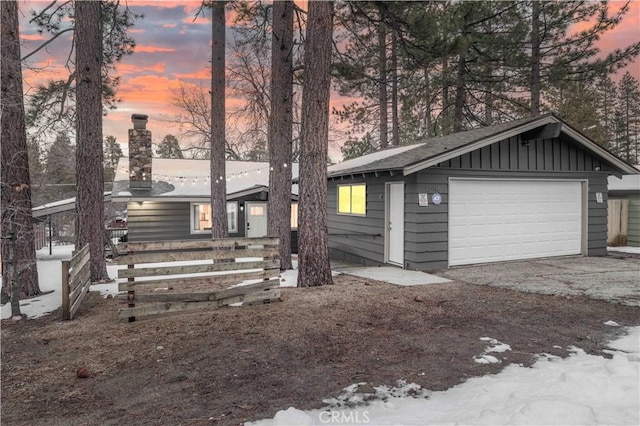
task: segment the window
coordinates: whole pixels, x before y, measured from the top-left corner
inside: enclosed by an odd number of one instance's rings
[[[292,203],[291,206],[291,229],[297,229],[298,227],[298,203]]]
[[[353,185],[338,185],[338,214],[362,215],[366,215],[366,184],[355,184]]]
[[[210,204],[192,204],[192,226],[191,233],[203,233],[211,230],[212,224],[212,212]],[[226,207],[229,232],[231,233],[238,232],[238,207],[236,202],[228,202]]]

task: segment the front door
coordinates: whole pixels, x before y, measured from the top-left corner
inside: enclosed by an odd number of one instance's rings
[[[404,182],[391,182],[386,184],[386,246],[387,262],[401,266],[404,266]]]
[[[267,235],[267,203],[263,202],[247,202],[245,206],[246,210],[246,237],[263,237]]]

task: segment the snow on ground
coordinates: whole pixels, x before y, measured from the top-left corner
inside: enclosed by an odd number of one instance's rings
[[[640,247],[625,246],[622,246],[618,247],[607,247],[607,251],[620,252],[634,254],[640,254]]]
[[[531,368],[511,364],[497,374],[473,378],[446,391],[432,392],[400,380],[395,388],[378,387],[375,394],[357,394],[357,383],[345,389],[343,394],[337,398],[323,401],[327,405],[326,409],[303,411],[292,408],[278,412],[274,418],[247,424],[264,426],[346,424],[397,425],[445,425],[454,424],[477,425],[544,425],[551,424],[574,425],[635,425],[640,424],[640,327],[632,327],[628,334],[610,343],[608,352],[611,358],[586,354],[582,349],[572,347],[570,356],[564,359],[549,355],[540,355],[538,360]]]
[[[52,254],[50,255],[48,246],[44,247],[36,252],[39,281],[40,290],[45,294],[30,299],[22,300],[20,304],[22,314],[26,314],[28,318],[37,318],[53,311],[62,305],[61,286],[61,260],[67,260],[71,258],[71,254],[74,248],[73,245],[52,246]],[[6,319],[11,318],[11,307],[9,302],[1,307],[1,318]]]
[[[629,334],[610,343],[604,352],[612,358],[590,355],[578,348],[570,348],[572,355],[565,359],[543,354],[531,368],[511,364],[499,373],[471,379],[446,391],[433,392],[400,380],[395,387],[379,386],[374,394],[357,393],[358,383],[346,388],[341,396],[324,401],[328,407],[323,410],[302,411],[292,408],[278,412],[274,418],[256,422],[255,425],[323,425],[327,424],[416,425],[439,424],[490,424],[494,425],[519,424],[640,424],[640,327],[629,328]],[[70,259],[73,246],[54,246],[50,256],[48,246],[37,252],[41,291],[51,293],[21,302],[21,311],[30,318],[37,318],[61,306],[61,260]],[[490,353],[509,351],[511,346],[490,337],[478,337],[489,345],[480,357],[493,357]],[[295,287],[297,280],[297,269],[282,272],[281,287]],[[117,283],[94,285],[90,288],[104,295],[117,293]],[[2,305],[2,319],[10,318],[10,303]],[[108,264],[107,271],[112,278],[116,278],[118,265]],[[614,321],[606,321],[605,325],[618,326]]]

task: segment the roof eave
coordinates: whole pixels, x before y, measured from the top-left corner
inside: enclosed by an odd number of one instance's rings
[[[563,125],[562,130],[563,132],[589,150],[603,158],[619,170],[623,174],[640,174],[640,171],[631,165],[627,163],[599,145],[593,142],[577,131],[568,125]]]
[[[563,123],[552,115],[546,115],[537,120],[531,122],[476,141],[455,149],[439,154],[435,156],[418,162],[408,166],[403,169],[403,174],[406,176],[428,168],[440,163],[476,150],[500,141],[539,127],[546,124],[555,123]]]

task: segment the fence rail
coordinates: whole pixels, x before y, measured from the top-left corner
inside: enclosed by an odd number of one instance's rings
[[[72,320],[88,291],[91,284],[90,273],[90,258],[89,245],[87,244],[79,251],[75,253],[69,261],[62,261],[62,320]]]
[[[163,315],[205,309],[213,309],[238,303],[245,305],[268,303],[280,299],[279,283],[280,269],[278,238],[228,238],[230,239],[124,243],[118,247],[118,252],[124,254],[117,258],[117,263],[128,267],[118,271],[119,290],[128,292],[118,297],[128,305],[119,311],[119,317],[132,322],[138,317]]]

